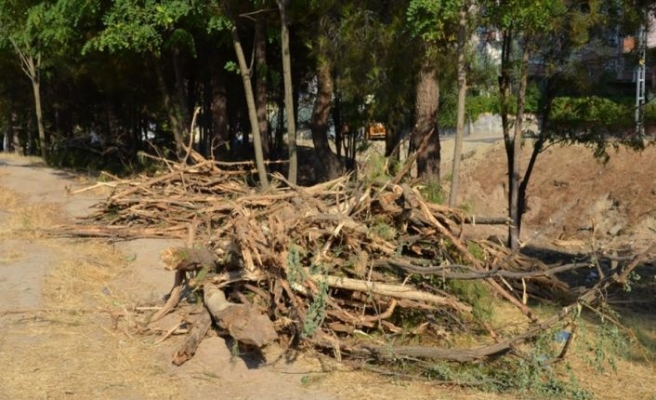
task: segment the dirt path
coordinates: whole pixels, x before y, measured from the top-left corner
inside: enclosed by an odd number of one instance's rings
[[[105,194],[89,192],[73,196],[67,194],[67,188],[73,190],[90,184],[83,179],[43,167],[38,161],[2,156],[0,160],[0,359],[4,371],[0,376],[0,399],[78,398],[111,399],[175,398],[196,399],[220,396],[235,399],[298,399],[305,398],[332,399],[336,396],[303,387],[302,378],[315,367],[308,363],[304,365],[305,371],[283,365],[256,368],[247,364],[248,358],[233,357],[224,340],[216,337],[205,340],[194,359],[179,369],[170,365],[170,356],[177,347],[180,337],[156,345],[156,338],[131,334],[125,321],[132,306],[160,300],[172,286],[172,276],[159,265],[159,251],[176,243],[165,240],[139,240],[114,244],[91,240],[53,239],[44,237],[41,230],[86,214]]]
[[[171,356],[185,337],[174,337],[160,342],[161,335],[140,335],[135,333],[132,318],[135,306],[159,303],[172,287],[172,274],[164,270],[159,258],[160,251],[170,246],[182,244],[174,241],[146,239],[113,243],[102,240],[47,238],[43,230],[88,214],[92,206],[105,197],[108,193],[88,191],[74,196],[67,193],[92,185],[92,181],[45,167],[36,159],[19,158],[0,154],[0,365],[4,366],[0,379],[0,399],[204,399],[217,397],[235,399],[394,399],[408,398],[410,392],[413,399],[503,399],[495,394],[468,394],[423,382],[410,382],[359,372],[346,372],[311,355],[297,354],[292,360],[269,353],[266,366],[255,362],[246,353],[235,357],[222,337],[206,337],[192,360],[181,367],[171,365]],[[170,316],[160,323],[164,330],[176,325],[181,321]]]
[[[431,383],[357,372],[337,371],[334,364],[310,355],[299,354],[293,361],[268,354],[267,364],[256,363],[246,354],[235,356],[222,337],[205,338],[193,359],[181,367],[171,366],[171,356],[185,336],[174,337],[161,341],[162,333],[143,335],[134,332],[135,307],[151,305],[161,301],[172,285],[172,274],[163,269],[158,256],[163,249],[180,243],[164,240],[140,240],[112,243],[103,240],[47,238],[43,230],[90,213],[90,208],[108,193],[88,191],[71,197],[67,191],[87,187],[93,182],[73,175],[45,168],[39,161],[0,154],[0,366],[0,399],[204,399],[217,397],[235,399],[453,399],[490,399],[527,398],[438,386]],[[621,360],[614,378],[599,380],[596,368],[585,363],[591,349],[582,341],[581,356],[571,356],[580,381],[602,398],[622,398],[612,382],[649,382],[654,370],[648,365]],[[465,155],[473,147],[494,143],[494,138],[472,137],[465,144]],[[636,390],[634,398],[648,398],[656,389],[650,384]],[[181,322],[172,316],[161,321],[162,329],[167,330]],[[475,164],[476,158],[489,157],[489,151],[465,159],[465,164]],[[650,321],[643,330],[649,335],[656,331]],[[504,324],[512,317],[503,311]]]

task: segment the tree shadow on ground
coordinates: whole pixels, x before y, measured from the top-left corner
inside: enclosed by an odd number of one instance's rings
[[[651,259],[638,265],[625,285],[613,284],[598,294],[604,299],[604,303],[594,311],[584,307],[581,317],[594,325],[607,324],[617,327],[629,341],[635,342],[635,350],[625,356],[631,361],[645,362],[656,355],[656,259]],[[558,279],[568,284],[574,295],[592,287],[602,279],[609,277],[626,267],[637,254],[620,254],[615,262],[609,257],[599,256],[553,248],[534,246],[527,246],[520,251],[524,255],[537,259],[550,266],[555,266],[574,263],[587,263],[589,266],[557,274]],[[571,304],[564,300],[560,305],[565,306]]]

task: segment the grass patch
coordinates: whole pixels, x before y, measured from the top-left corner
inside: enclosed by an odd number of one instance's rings
[[[375,224],[371,226],[370,231],[376,236],[384,240],[388,241],[393,239],[396,237],[397,233],[396,229],[392,226],[381,220],[378,220]]]
[[[11,234],[11,238],[21,238],[34,239],[44,237],[43,229],[48,229],[65,222],[64,214],[60,206],[56,204],[41,203],[39,204],[29,204],[19,208],[14,211],[8,221],[3,227],[0,235],[5,234]]]
[[[0,188],[0,210],[8,212],[17,209],[20,205],[24,203],[24,197],[17,192],[6,188]]]
[[[428,184],[420,188],[420,192],[423,198],[428,201],[432,203],[439,204],[444,204],[446,200],[446,193],[443,188],[439,183],[435,182],[429,182]]]
[[[385,180],[390,179],[389,169],[390,167],[389,163],[389,159],[380,154],[376,152],[372,152],[368,157],[365,163],[363,164],[361,173],[364,181],[370,183],[380,180]]]
[[[10,398],[59,398],[63,397],[104,399],[125,398],[152,398],[163,399],[184,397],[183,382],[168,372],[146,337],[130,334],[130,304],[120,288],[115,283],[117,278],[128,272],[124,256],[103,243],[93,242],[49,241],[47,245],[52,252],[55,266],[46,277],[43,289],[44,308],[25,315],[21,320],[5,325],[0,340],[0,364],[12,366],[5,369],[0,379],[1,394]]]
[[[487,285],[483,282],[474,280],[470,281],[462,280],[449,280],[448,285],[450,289],[449,292],[455,294],[457,298],[463,300],[473,307],[473,314],[475,318],[481,321],[486,321],[490,319],[493,313],[493,307],[490,300],[492,297]]]
[[[0,267],[14,264],[24,258],[24,253],[11,248],[3,248],[0,257]]]

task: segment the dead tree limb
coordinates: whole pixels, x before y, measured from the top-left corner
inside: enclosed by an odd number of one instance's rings
[[[379,260],[373,264],[377,267],[382,266],[397,267],[407,272],[422,275],[437,275],[445,279],[464,280],[475,280],[499,277],[510,279],[525,279],[541,277],[550,277],[560,273],[580,268],[591,267],[591,263],[575,263],[567,264],[545,270],[539,270],[522,272],[510,271],[501,269],[501,265],[497,264],[493,269],[484,271],[476,270],[466,265],[454,265],[427,267],[416,266],[404,260]],[[468,272],[451,272],[458,269],[470,271]]]
[[[194,322],[190,333],[185,342],[174,354],[172,359],[172,363],[177,366],[180,366],[193,357],[199,345],[204,338],[212,323],[212,319],[208,310],[204,307],[200,307],[200,312]]]
[[[455,299],[437,295],[421,291],[409,285],[403,285],[387,284],[378,282],[359,280],[350,278],[331,276],[314,276],[313,280],[325,280],[329,287],[351,290],[403,299],[422,301],[444,306],[450,307],[458,311],[468,313],[472,312],[472,307],[461,302]]]

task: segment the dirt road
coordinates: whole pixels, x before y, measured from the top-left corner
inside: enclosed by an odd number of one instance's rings
[[[136,335],[129,330],[133,306],[159,301],[172,286],[172,276],[159,265],[159,251],[177,243],[166,240],[140,240],[111,244],[104,241],[49,238],[43,233],[49,228],[89,213],[91,206],[103,198],[103,192],[86,192],[73,196],[66,193],[89,185],[88,181],[69,174],[45,168],[38,160],[1,156],[0,161],[0,363],[4,366],[0,378],[0,399],[57,399],[61,398],[92,399],[134,399],[155,398],[190,399],[220,396],[235,399],[296,399],[307,398],[332,399],[336,396],[303,387],[302,377],[312,375],[312,364],[304,364],[305,371],[283,365],[259,366],[248,364],[248,356],[233,357],[224,340],[217,337],[206,340],[194,359],[181,368],[171,366],[169,358],[179,342],[176,337],[158,344],[158,337]]]
[[[168,240],[138,240],[122,242],[73,238],[56,238],[46,234],[48,230],[91,212],[91,207],[107,195],[103,190],[69,194],[96,182],[85,178],[47,168],[37,159],[18,158],[0,154],[0,366],[0,399],[204,399],[217,397],[239,399],[505,399],[512,396],[437,386],[430,382],[412,381],[360,372],[349,372],[320,356],[306,353],[277,357],[271,351],[266,363],[256,361],[248,354],[234,354],[222,337],[211,337],[204,340],[193,359],[179,368],[171,365],[171,356],[184,338],[175,336],[163,340],[164,332],[183,322],[172,315],[160,323],[162,330],[143,334],[137,331],[138,308],[159,304],[171,288],[173,277],[161,264],[159,254],[164,248],[182,244]],[[464,195],[474,195],[493,211],[505,205],[505,200],[494,199],[490,188],[503,182],[501,149],[491,148],[465,159]],[[648,365],[621,359],[615,378],[601,380],[595,367],[584,363],[591,349],[582,341],[580,356],[572,356],[579,381],[602,398],[619,398],[612,389],[637,382],[649,382],[654,370]],[[638,197],[620,185],[630,173],[610,163],[602,171],[605,178],[623,190],[611,193],[617,204],[627,204],[628,210],[644,210],[653,219],[652,191]],[[474,137],[466,139],[464,154],[494,142],[496,138]],[[652,190],[654,180],[646,173],[628,183]],[[655,390],[651,384],[645,384],[635,391],[635,398],[646,398]],[[640,161],[652,162],[655,147],[641,155]],[[540,172],[553,181],[558,171],[552,169]],[[647,336],[656,332],[650,321],[643,329]],[[483,190],[469,183],[480,174]],[[573,148],[566,159],[582,159]],[[551,190],[562,190],[560,186],[542,184]],[[590,165],[585,170],[600,176]],[[646,221],[645,214],[638,214],[637,220]],[[576,182],[574,176],[558,179]],[[547,165],[561,165],[547,158]],[[636,163],[625,158],[626,167]],[[501,324],[509,323],[505,315]]]
[[[222,337],[206,337],[192,360],[180,367],[171,365],[171,356],[184,338],[174,336],[162,341],[162,331],[143,335],[135,332],[136,307],[160,304],[172,286],[173,274],[164,270],[159,257],[160,252],[169,246],[182,244],[174,241],[145,239],[111,243],[105,240],[54,238],[46,234],[47,230],[93,212],[91,207],[106,196],[107,191],[88,191],[74,195],[68,194],[94,184],[92,180],[47,168],[37,159],[21,158],[0,154],[0,363],[3,367],[0,376],[0,399],[204,399],[217,397],[235,399],[393,399],[408,398],[408,392],[415,399],[499,399],[498,395],[477,393],[468,394],[423,382],[402,382],[373,374],[345,371],[328,360],[312,354],[290,354],[277,358],[274,351],[268,353],[267,363],[255,361],[249,354],[234,355]],[[163,319],[160,325],[167,330],[181,323],[178,316]]]

